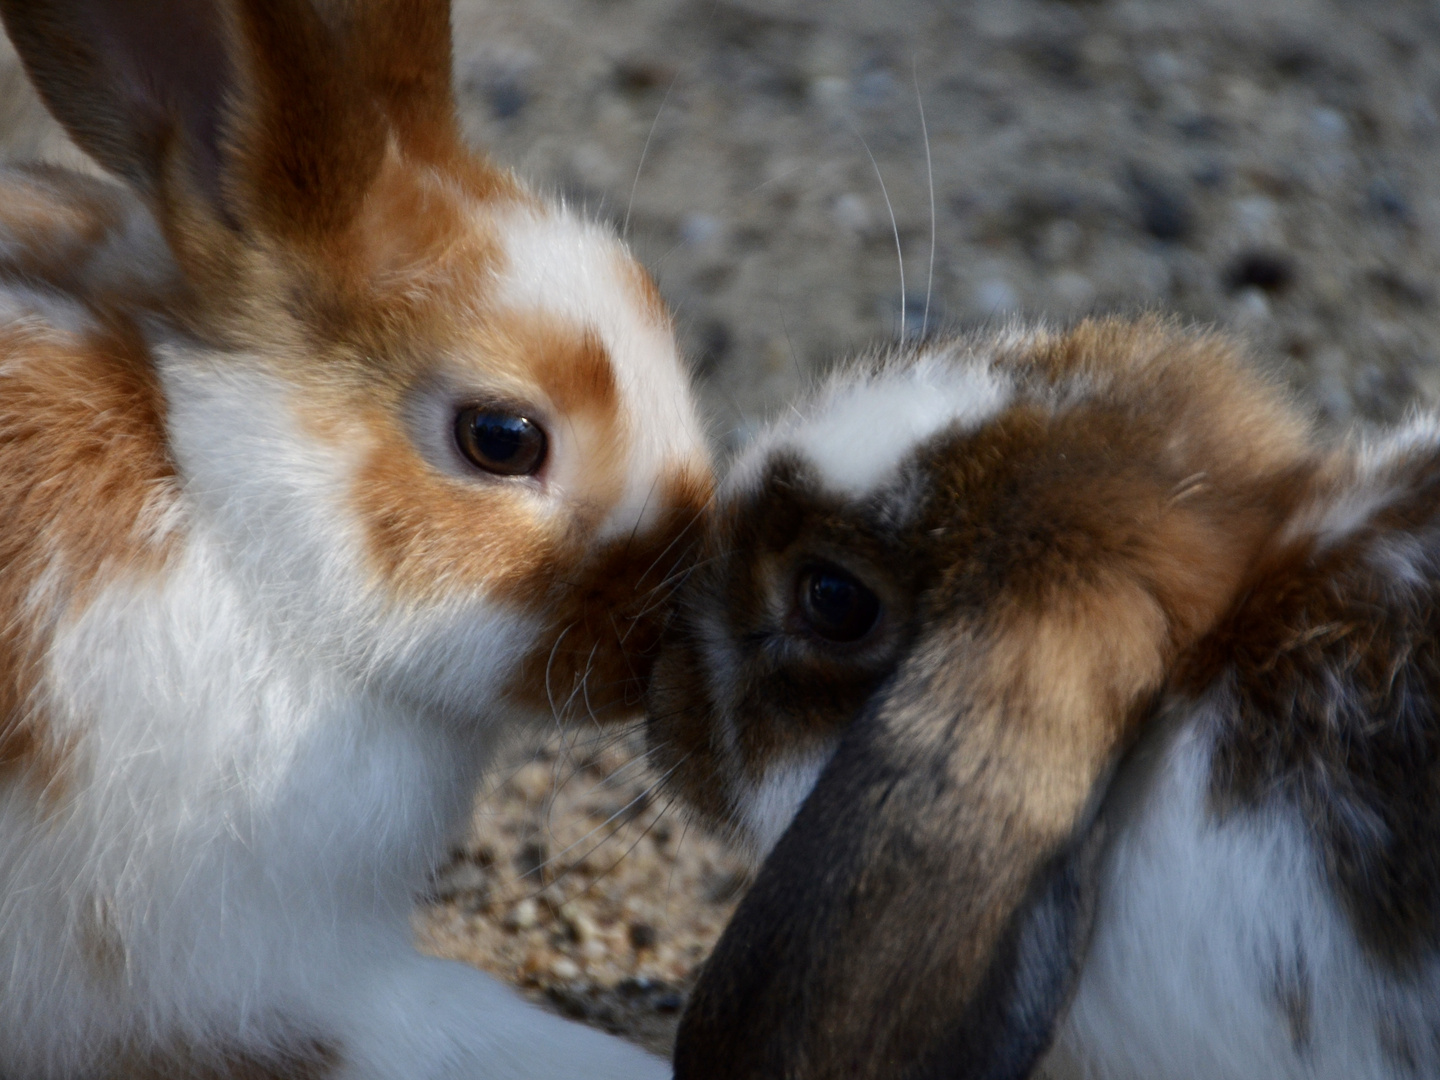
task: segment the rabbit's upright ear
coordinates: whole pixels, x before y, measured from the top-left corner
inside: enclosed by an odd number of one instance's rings
[[[49,108],[83,149],[107,168],[149,193],[157,190],[168,158],[182,145],[196,180],[218,195],[221,112],[236,75],[220,7],[204,0],[0,0],[0,15],[33,83]]]
[[[321,242],[353,221],[391,146],[417,160],[458,159],[462,154],[452,97],[449,7],[446,0],[382,0],[361,4],[343,0],[70,0],[0,0],[5,26],[43,99],[83,149],[150,198],[178,255],[202,254],[216,245],[215,229],[267,235],[291,244]]]

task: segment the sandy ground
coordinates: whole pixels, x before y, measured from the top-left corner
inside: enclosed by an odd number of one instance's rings
[[[898,336],[1019,315],[1064,320],[1089,311],[1161,309],[1242,331],[1336,426],[1397,418],[1411,401],[1440,399],[1440,7],[1411,0],[460,0],[456,76],[469,135],[501,161],[625,230],[675,309],[719,448],[731,449],[833,360]],[[587,731],[516,748],[477,803],[474,829],[416,913],[423,947],[487,967],[558,1010],[665,1049],[690,980],[746,882],[744,866],[718,842],[689,827],[651,787],[634,734]],[[7,158],[75,156],[29,96],[11,56],[0,54],[0,144]]]

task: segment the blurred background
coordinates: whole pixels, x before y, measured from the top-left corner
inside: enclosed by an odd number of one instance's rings
[[[1440,215],[1440,4],[1415,0],[469,0],[460,7],[457,79],[473,137],[509,163],[623,226],[676,309],[720,438],[732,443],[831,359],[921,329],[928,295],[931,328],[1017,315],[1065,320],[1087,312],[1157,307],[1242,330],[1337,422],[1392,418],[1413,398],[1440,394],[1438,276]],[[926,128],[934,181],[933,217],[927,174]],[[904,292],[896,255],[896,227],[904,260]]]
[[[457,0],[456,84],[469,136],[498,160],[626,233],[673,307],[718,446],[731,449],[834,360],[904,336],[1017,316],[1065,321],[1093,311],[1164,310],[1238,331],[1337,427],[1396,419],[1411,402],[1440,399],[1440,5],[1431,0]],[[549,1006],[665,1050],[690,980],[747,881],[744,863],[673,813],[650,785],[634,731],[582,731],[519,747],[478,802],[473,835],[458,847],[416,916],[423,945],[494,970]],[[0,51],[0,154],[9,159],[79,160],[31,96],[12,54]]]

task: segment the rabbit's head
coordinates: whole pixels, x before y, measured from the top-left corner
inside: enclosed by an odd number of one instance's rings
[[[683,536],[708,496],[708,464],[666,308],[649,277],[610,232],[536,196],[464,145],[452,99],[449,6],[446,0],[152,0],[4,0],[0,12],[36,87],[81,147],[131,188],[152,220],[107,256],[145,266],[153,286],[137,305],[134,288],[107,290],[125,274],[93,275],[80,299],[86,320],[134,324],[159,370],[165,442],[193,528],[206,531],[280,640],[284,656],[463,718],[501,699],[535,710],[568,705],[600,715],[638,699],[669,573],[686,552]]]
[[[682,1027],[676,1060],[678,1077],[1023,1076],[1046,1043],[1085,938],[1096,809],[1114,769],[1184,653],[1226,613],[1261,550],[1307,487],[1315,458],[1309,424],[1222,339],[1148,320],[1087,322],[1066,333],[1017,330],[914,349],[854,366],[741,455],[722,487],[712,528],[668,626],[651,689],[649,730],[654,762],[693,806],[770,855],[706,968]]]

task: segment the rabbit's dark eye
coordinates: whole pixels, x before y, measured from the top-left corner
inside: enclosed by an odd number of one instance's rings
[[[492,407],[468,407],[460,411],[456,419],[455,434],[457,445],[466,458],[484,471],[505,476],[533,475],[544,465],[548,443],[545,433],[535,422],[519,414]]]
[[[880,603],[877,595],[844,570],[831,566],[816,566],[803,571],[797,582],[799,611],[808,628],[821,638],[838,643],[854,642],[865,636],[875,626],[880,610]]]

